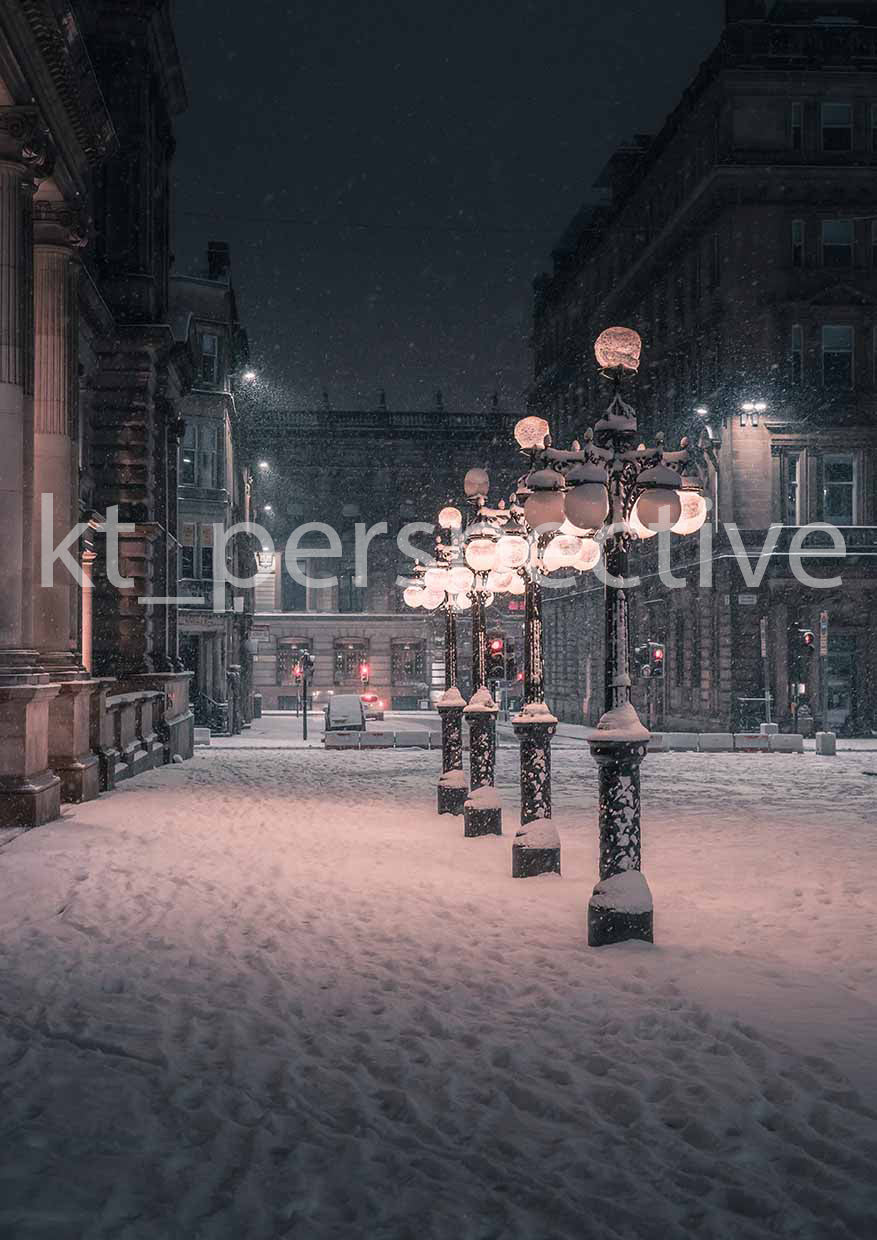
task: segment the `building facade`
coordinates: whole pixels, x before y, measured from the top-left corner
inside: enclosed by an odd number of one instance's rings
[[[656,137],[639,136],[614,154],[598,184],[601,201],[580,211],[553,255],[553,272],[537,281],[534,329],[535,371],[530,407],[548,417],[559,443],[574,438],[597,418],[603,398],[591,346],[600,329],[619,322],[636,328],[644,339],[643,365],[632,395],[646,442],[663,430],[671,444],[685,435],[708,450],[714,536],[708,549],[679,545],[672,556],[688,587],[669,591],[657,580],[654,548],[644,543],[638,563],[645,585],[634,593],[634,640],[666,643],[666,673],[661,683],[638,684],[639,703],[656,726],[745,727],[764,719],[768,692],[774,720],[793,728],[802,708],[833,729],[860,734],[877,726],[877,529],[877,5],[872,3],[729,2],[720,42]],[[571,594],[545,602],[549,698],[562,718],[595,720],[602,713],[602,589],[586,580]],[[812,578],[843,580],[835,589],[801,583],[788,553],[798,529],[824,521],[842,530],[848,555],[804,562]],[[784,527],[758,581],[742,571],[729,526],[734,523],[754,565],[772,524]],[[827,655],[806,636],[817,633],[827,623]],[[706,585],[696,562],[707,554],[712,570]]]
[[[99,717],[109,687],[135,711],[143,736],[129,747],[152,759],[157,750],[150,721],[155,711],[165,756],[191,754],[188,677],[177,661],[176,610],[156,601],[176,594],[176,509],[179,406],[193,374],[192,343],[174,338],[169,311],[170,227],[169,172],[174,149],[173,119],[187,104],[167,3],[154,0],[85,0],[75,10],[61,0],[21,0],[0,9],[0,425],[4,446],[0,499],[4,537],[0,599],[0,824],[32,826],[58,815],[60,799],[88,800],[111,780],[110,741]],[[107,516],[120,522],[118,563],[108,563]],[[80,533],[53,562],[41,545],[58,548],[78,524]]]
[[[172,319],[179,338],[194,338],[197,363],[194,381],[180,408],[184,424],[179,467],[179,596],[192,600],[179,605],[179,657],[184,667],[192,673],[191,700],[196,724],[223,734],[235,734],[252,721],[252,657],[249,646],[253,607],[253,590],[233,583],[253,577],[256,568],[247,534],[230,537],[226,551],[232,570],[228,580],[215,588],[214,571],[225,559],[227,531],[250,520],[251,475],[239,451],[240,425],[235,392],[248,356],[247,339],[239,321],[228,246],[218,241],[209,244],[203,275],[171,278]]]
[[[487,467],[502,494],[509,490],[519,470],[512,431],[517,418],[495,407],[486,413],[446,412],[438,398],[433,411],[391,411],[383,401],[374,411],[314,410],[284,412],[256,411],[247,421],[248,453],[255,478],[254,514],[270,539],[271,550],[260,552],[253,633],[255,648],[254,683],[266,709],[298,709],[301,688],[295,676],[296,652],[303,648],[315,654],[313,693],[317,707],[333,693],[359,693],[367,686],[387,709],[417,709],[432,702],[444,689],[444,622],[441,613],[413,612],[405,606],[399,581],[411,572],[418,548],[428,555],[434,544],[433,523],[444,504],[462,504],[463,478],[470,466]],[[520,639],[515,600],[491,611],[492,631],[506,633],[513,648]],[[464,617],[459,627],[464,692],[469,682],[469,627]],[[409,527],[410,553],[399,547],[398,536]],[[368,544],[367,560],[356,551]]]

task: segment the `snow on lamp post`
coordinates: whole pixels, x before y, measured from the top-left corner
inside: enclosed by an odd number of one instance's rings
[[[703,524],[707,505],[686,508],[680,495],[682,473],[689,459],[686,439],[680,452],[665,453],[661,435],[652,449],[638,444],[636,411],[621,398],[623,379],[638,370],[642,342],[636,332],[626,328],[610,328],[598,338],[594,351],[603,376],[612,383],[613,397],[602,419],[586,434],[583,448],[567,456],[565,515],[575,527],[601,532],[605,558],[605,712],[588,741],[599,772],[600,877],[589,904],[588,923],[589,944],[597,946],[635,939],[653,942],[653,901],[641,868],[640,769],[650,738],[631,701],[627,578],[629,549],[632,541],[673,529],[692,534]]]
[[[464,836],[471,838],[489,834],[502,834],[502,811],[495,789],[496,724],[497,708],[487,684],[487,646],[485,608],[493,602],[494,591],[489,588],[491,572],[498,567],[498,533],[486,518],[486,505],[490,478],[483,469],[470,469],[464,480],[464,492],[476,512],[476,520],[470,525],[465,538],[465,560],[474,577],[470,591],[472,626],[472,695],[463,712],[470,729],[470,792],[464,804]]]

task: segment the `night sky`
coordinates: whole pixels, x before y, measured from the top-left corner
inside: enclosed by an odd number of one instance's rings
[[[418,0],[186,0],[176,6],[176,29],[192,104],[177,126],[177,271],[194,272],[209,238],[231,242],[235,284],[267,405],[293,408],[318,404],[325,387],[335,408],[373,408],[383,387],[391,408],[430,409],[440,388],[447,408],[480,408],[496,389],[507,409],[521,408],[530,374],[529,334],[532,278],[550,265],[550,251],[615,146],[635,132],[655,132],[721,31],[721,0],[689,0],[673,5],[647,0],[466,0],[426,5]]]

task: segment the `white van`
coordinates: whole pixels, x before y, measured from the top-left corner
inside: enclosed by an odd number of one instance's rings
[[[353,695],[338,695],[330,698],[325,711],[325,732],[354,731],[366,731],[365,709],[359,696]]]

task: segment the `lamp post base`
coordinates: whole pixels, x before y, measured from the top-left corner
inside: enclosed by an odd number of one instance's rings
[[[474,838],[489,835],[502,835],[502,812],[499,807],[483,808],[478,808],[467,802],[464,807],[464,838]]]
[[[526,878],[539,876],[545,874],[561,875],[561,853],[559,841],[556,847],[531,847],[515,841],[512,851],[512,878]]]
[[[439,815],[451,815],[458,816],[463,814],[465,802],[468,796],[468,789],[464,782],[457,786],[449,786],[440,780],[437,789],[437,811]],[[463,777],[463,771],[458,773]]]
[[[599,882],[595,888],[588,907],[588,941],[590,946],[604,946],[631,940],[637,940],[652,943],[654,939],[653,930],[654,913],[651,893],[646,880],[640,871],[632,870],[616,874]]]

